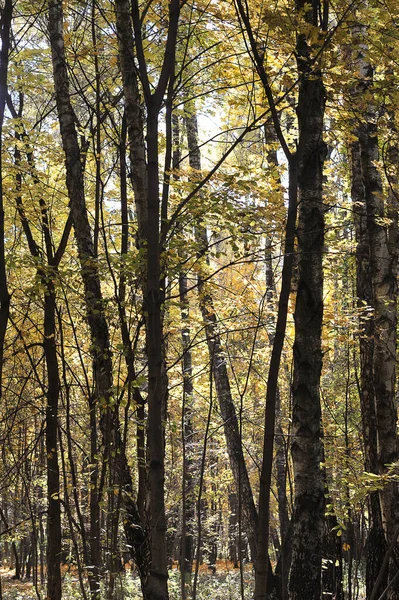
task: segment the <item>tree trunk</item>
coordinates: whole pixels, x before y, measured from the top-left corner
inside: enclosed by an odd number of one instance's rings
[[[85,199],[83,170],[75,125],[75,115],[71,104],[63,35],[63,13],[61,3],[49,1],[49,32],[52,54],[53,72],[57,107],[62,140],[66,161],[66,180],[70,204],[70,209],[77,245],[83,283],[88,325],[90,330],[95,384],[100,414],[100,424],[108,467],[113,473],[114,481],[121,485],[124,514],[124,527],[130,551],[137,565],[145,594],[149,571],[149,553],[148,540],[133,497],[132,481],[121,437],[118,413],[113,396],[112,360],[110,348],[108,327],[104,311],[98,266],[94,253],[94,248]]]
[[[164,300],[164,291],[160,287],[160,255],[159,232],[160,215],[159,210],[158,140],[158,111],[149,111],[147,122],[148,182],[147,268],[147,295],[146,300],[147,328],[148,380],[148,424],[147,428],[150,504],[151,548],[151,576],[148,583],[149,598],[160,599],[168,597],[167,586],[166,523],[164,496],[164,464],[165,454],[164,423],[166,419],[167,387],[165,364],[163,353],[163,328],[161,310]]]
[[[48,516],[47,533],[47,597],[51,600],[61,600],[61,514],[60,491],[60,479],[58,457],[58,403],[60,391],[60,385],[56,341],[55,308],[55,295],[52,281],[48,278],[44,302],[44,337],[43,344],[46,363],[48,383],[47,387],[46,426],[47,483]]]
[[[270,363],[267,383],[265,421],[265,431],[263,449],[263,455],[260,483],[259,506],[259,520],[258,543],[259,552],[255,583],[255,599],[262,600],[266,595],[268,576],[267,557],[268,549],[270,518],[270,493],[272,481],[273,452],[277,401],[279,397],[278,386],[278,377],[285,335],[293,264],[295,227],[297,208],[297,159],[295,155],[291,155],[289,162],[289,201],[284,244],[284,257],[276,326],[273,338],[272,353]],[[282,568],[286,571],[284,562],[285,554],[283,554]]]
[[[168,390],[163,333],[164,276],[161,272],[160,228],[165,225],[167,203],[163,203],[162,223],[160,216],[158,137],[158,119],[167,85],[173,85],[177,31],[180,9],[179,0],[171,0],[169,7],[167,38],[161,71],[156,89],[152,92],[142,42],[142,23],[138,2],[133,1],[131,9],[126,1],[118,0],[116,4],[117,29],[119,40],[119,51],[126,105],[127,124],[133,173],[132,177],[139,224],[139,246],[143,246],[143,255],[146,259],[146,270],[143,285],[144,308],[146,316],[146,337],[148,361],[148,408],[147,437],[149,504],[148,518],[150,526],[150,556],[151,566],[145,592],[149,598],[162,600],[168,597],[167,583],[166,522],[164,499],[164,428]],[[139,87],[133,57],[133,47],[138,58],[140,77],[147,109],[146,123],[147,163],[145,162],[143,120],[140,106]],[[133,21],[134,37],[131,23],[130,16]]]
[[[63,254],[70,229],[67,222],[65,229],[66,236],[65,243],[61,243],[57,256],[58,262],[55,261],[51,241],[47,208],[43,199],[39,200],[41,216],[42,235],[45,243],[47,258],[47,266],[43,265],[41,257],[43,253],[35,242],[29,222],[26,218],[21,193],[22,176],[20,170],[21,154],[17,143],[14,152],[16,170],[16,206],[31,255],[38,262],[37,275],[44,287],[44,310],[43,347],[46,366],[47,383],[46,390],[46,426],[45,433],[46,455],[47,495],[47,594],[48,600],[60,600],[62,595],[61,572],[62,545],[61,528],[60,475],[59,469],[58,446],[58,405],[61,388],[58,363],[56,335],[56,296],[53,278],[57,271],[58,263]],[[21,134],[16,130],[15,135],[17,142],[20,142]],[[33,157],[29,153],[28,160],[32,167]]]
[[[368,33],[367,27],[358,23],[351,28],[356,52],[354,64],[360,77],[353,93],[353,99],[365,117],[359,119],[356,131],[359,143],[360,160],[366,215],[367,231],[369,239],[369,272],[371,281],[372,303],[374,310],[373,336],[374,340],[372,360],[376,411],[378,450],[378,468],[380,473],[385,473],[387,466],[398,461],[397,414],[395,394],[396,376],[396,338],[397,316],[397,245],[398,241],[397,222],[397,213],[390,211],[391,225],[387,226],[382,222],[388,215],[385,206],[382,180],[377,164],[379,159],[378,136],[376,120],[376,107],[373,100],[373,69],[367,56],[368,50],[366,40]],[[397,528],[399,521],[398,509],[399,487],[397,482],[392,481],[385,485],[380,494],[380,499],[385,532],[388,544]],[[392,600],[399,598],[399,582],[392,585],[388,595]],[[390,573],[394,574],[397,569],[395,565],[395,550],[390,567]]]
[[[362,318],[359,325],[363,331],[359,338],[360,362],[360,373],[359,390],[365,460],[365,471],[378,474],[377,431],[375,394],[373,368],[374,342],[374,321],[371,314],[367,314],[367,310],[373,306],[372,285],[370,271],[370,247],[364,189],[362,177],[360,146],[358,141],[351,144],[351,165],[352,183],[351,190],[354,213],[355,230],[357,246],[356,253],[356,292],[358,299],[358,305],[363,311]],[[370,596],[380,571],[386,548],[381,512],[379,494],[376,490],[370,494],[369,508],[371,525],[366,547],[366,595]],[[387,576],[381,582],[378,594],[380,595],[386,587]]]
[[[10,297],[7,284],[6,266],[5,259],[5,220],[4,205],[3,182],[3,128],[7,89],[8,61],[13,4],[12,0],[5,0],[4,6],[2,10],[0,28],[1,26],[0,75],[0,399],[2,395],[2,378],[4,358],[4,345],[9,315],[10,303]]]
[[[188,280],[187,275],[182,269],[179,274],[179,294],[181,318],[182,360],[183,391],[181,432],[182,438],[182,455],[183,467],[182,490],[182,505],[180,563],[182,586],[182,600],[186,598],[186,580],[189,581],[192,572],[194,548],[194,532],[193,528],[195,516],[194,481],[195,457],[193,452],[194,442],[194,432],[192,424],[192,419],[194,396],[192,359],[188,288]],[[172,166],[173,170],[178,169],[181,157],[180,142],[179,120],[176,115],[171,115],[173,153]],[[181,250],[179,255],[182,263],[186,257]]]
[[[323,166],[325,155],[325,145],[323,141],[323,122],[325,102],[325,93],[320,70],[312,55],[316,50],[309,47],[304,34],[299,34],[297,40],[297,54],[299,77],[299,92],[297,109],[299,132],[298,161],[298,204],[299,208],[297,232],[298,246],[298,287],[294,317],[295,323],[292,430],[293,434],[292,455],[295,484],[295,495],[293,523],[292,558],[289,587],[291,600],[321,600],[322,543],[324,520],[324,488],[320,463],[322,454],[321,425],[320,381],[322,364],[321,337],[323,310],[323,273],[322,264],[324,245],[324,213],[322,191]],[[305,12],[307,23],[318,23],[317,7]],[[305,11],[305,3],[301,1],[297,3],[297,11]]]
[[[116,0],[115,5],[116,19],[119,47],[119,54],[125,101],[125,110],[129,143],[129,153],[131,169],[131,179],[133,187],[138,223],[137,243],[140,248],[145,241],[147,234],[148,209],[147,204],[148,189],[147,174],[147,166],[144,136],[144,118],[142,104],[133,53],[134,49],[134,40],[130,16],[131,14],[130,5],[127,0]],[[144,271],[141,284],[145,285]]]
[[[258,528],[258,516],[242,448],[242,441],[240,436],[239,425],[232,395],[226,361],[220,336],[212,297],[204,282],[201,273],[198,278],[198,286],[200,309],[205,325],[205,331],[209,353],[211,361],[217,397],[224,426],[224,431],[231,468],[237,492],[241,497],[244,520],[244,529],[247,535],[252,561],[256,565],[258,557],[258,544],[257,540]],[[197,172],[201,171],[201,157],[198,145],[198,130],[196,113],[186,115],[186,126],[189,154],[189,163],[191,168]],[[266,561],[268,576],[267,593],[278,593],[278,582],[273,573],[268,555]],[[196,224],[196,237],[200,245],[201,253],[206,252],[208,245],[207,230],[200,224]]]

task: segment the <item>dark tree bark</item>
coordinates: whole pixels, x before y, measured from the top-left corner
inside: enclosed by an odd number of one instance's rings
[[[148,407],[147,438],[149,505],[148,518],[150,530],[150,559],[151,567],[146,586],[147,597],[160,600],[168,597],[167,582],[166,523],[164,496],[164,428],[168,389],[165,365],[163,329],[164,276],[161,272],[161,262],[160,229],[165,226],[167,205],[164,201],[162,215],[160,209],[159,184],[158,123],[164,95],[168,86],[173,84],[177,30],[180,11],[179,0],[172,0],[169,6],[167,37],[163,61],[157,85],[152,93],[142,41],[142,23],[138,2],[133,1],[131,12],[128,3],[119,0],[116,4],[117,26],[120,48],[121,67],[126,106],[127,121],[131,158],[133,170],[132,176],[139,222],[139,245],[143,246],[146,268],[143,287],[148,364]],[[145,164],[143,121],[140,106],[139,88],[133,58],[133,48],[138,61],[138,68],[147,110],[146,119],[147,162]],[[137,150],[137,157],[134,153],[135,145]]]
[[[139,247],[146,241],[148,213],[147,200],[148,191],[146,151],[144,137],[144,124],[145,120],[135,64],[134,59],[134,38],[130,15],[130,3],[126,0],[116,0],[115,4],[117,33],[119,45],[119,53],[125,101],[125,112],[129,144],[128,148],[131,170],[131,179],[133,187],[138,223],[137,243]],[[142,283],[145,287],[144,270]]]
[[[13,8],[13,4],[12,0],[6,0],[2,9],[0,27],[1,44],[0,57],[0,399],[2,395],[2,378],[4,358],[4,346],[10,306],[10,297],[7,284],[5,246],[5,218],[4,205],[3,182],[3,128],[7,91],[8,62],[10,43],[10,34]]]
[[[297,60],[299,76],[299,87],[297,111],[299,132],[298,165],[298,223],[297,228],[298,250],[298,287],[294,317],[295,323],[292,430],[293,434],[292,453],[295,484],[295,498],[293,520],[292,556],[289,587],[291,600],[320,600],[321,594],[322,540],[323,536],[325,499],[322,473],[320,464],[322,459],[320,381],[322,364],[321,335],[323,311],[323,269],[322,265],[324,245],[324,212],[322,191],[323,167],[326,151],[323,139],[323,123],[325,103],[325,92],[320,69],[314,57],[316,49],[309,46],[305,34],[300,33],[297,38]],[[307,24],[318,25],[318,16],[316,4],[311,8],[300,0],[296,5],[297,12],[303,11]]]
[[[58,403],[60,391],[60,385],[56,341],[55,294],[50,274],[47,284],[44,302],[44,338],[43,343],[46,363],[48,383],[47,388],[46,425],[47,482],[48,507],[47,542],[47,595],[50,600],[59,600],[61,596],[61,514],[60,491],[60,480],[58,456]]]
[[[118,290],[116,290],[116,297],[125,358],[128,374],[129,392],[133,397],[135,403],[137,424],[136,433],[137,464],[138,476],[137,505],[141,520],[145,523],[145,512],[144,508],[146,492],[146,452],[145,429],[145,401],[139,389],[135,384],[136,378],[134,345],[130,335],[125,305],[126,299],[126,268],[125,263],[130,248],[129,239],[129,227],[127,181],[127,121],[125,114],[122,123],[121,138],[119,146],[120,157],[120,185],[121,207],[121,258],[122,262]]]
[[[147,272],[147,292],[145,301],[147,336],[148,374],[148,425],[147,429],[148,449],[148,477],[150,498],[149,517],[151,529],[151,574],[148,584],[149,597],[160,600],[168,597],[167,582],[166,527],[164,496],[164,427],[168,390],[165,365],[162,306],[166,295],[162,285],[164,277],[161,270],[160,230],[163,226],[161,219],[159,189],[158,120],[163,98],[168,85],[174,76],[175,57],[177,30],[180,8],[180,0],[172,0],[169,6],[169,15],[168,32],[163,63],[157,87],[154,93],[150,94],[147,68],[141,45],[138,51],[141,77],[144,82],[144,94],[147,107],[146,129],[147,137],[147,198],[148,218],[146,236]],[[133,19],[136,41],[141,38],[141,21],[137,2],[133,2]]]

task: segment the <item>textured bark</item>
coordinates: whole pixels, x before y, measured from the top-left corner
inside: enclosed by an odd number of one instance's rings
[[[10,303],[10,297],[7,284],[6,266],[5,259],[5,220],[3,190],[3,127],[7,90],[8,60],[10,41],[10,35],[13,7],[12,0],[5,0],[1,16],[1,29],[0,33],[1,37],[0,64],[0,399],[2,395],[2,377],[4,357],[4,345],[9,315]]]
[[[57,2],[49,1],[49,32],[52,55],[53,71],[57,108],[66,163],[66,180],[69,198],[71,215],[76,239],[83,283],[87,318],[90,330],[96,393],[100,414],[100,424],[108,467],[121,487],[124,514],[123,518],[125,532],[130,550],[138,568],[144,590],[147,582],[149,567],[149,557],[148,540],[133,497],[133,489],[131,477],[122,442],[118,415],[113,396],[112,361],[110,349],[108,327],[104,311],[98,267],[94,254],[94,248],[85,199],[83,170],[75,123],[75,116],[70,100],[69,82],[67,73],[63,35],[63,18],[62,5]]]
[[[47,552],[47,597],[51,600],[59,600],[61,596],[61,520],[60,487],[60,478],[58,458],[58,403],[60,391],[60,385],[56,341],[55,306],[55,297],[53,284],[50,277],[47,282],[47,288],[44,301],[44,338],[43,343],[48,380],[46,396],[47,400],[46,411],[46,438],[47,472],[48,527]]]
[[[167,581],[166,524],[164,497],[164,425],[166,418],[167,395],[168,389],[164,355],[163,320],[164,285],[161,271],[160,222],[158,127],[159,115],[167,86],[173,80],[177,31],[180,9],[179,0],[173,0],[169,3],[168,30],[163,62],[155,92],[151,89],[142,42],[142,24],[138,2],[133,0],[130,11],[128,3],[119,0],[116,4],[117,28],[120,47],[119,51],[125,97],[128,131],[133,172],[133,183],[139,223],[139,246],[143,248],[146,266],[145,277],[142,285],[146,318],[146,334],[148,365],[148,408],[147,437],[149,506],[147,515],[150,531],[149,543],[151,568],[145,586],[145,593],[150,599],[158,600],[168,598]],[[146,120],[147,163],[145,163],[143,120],[141,114],[139,91],[133,56],[133,48],[138,60],[138,68],[147,109]],[[162,215],[164,219],[167,215],[165,205]]]
[[[125,110],[129,143],[128,148],[131,170],[131,179],[133,187],[138,222],[137,243],[141,248],[147,236],[148,209],[147,204],[148,187],[147,180],[147,166],[144,136],[144,116],[137,76],[137,71],[134,61],[134,47],[130,5],[127,0],[115,0],[116,23],[119,46],[119,55],[125,101]],[[141,285],[145,285],[145,276]]]
[[[142,522],[145,522],[145,512],[144,508],[146,493],[146,452],[145,429],[145,402],[136,384],[136,375],[133,344],[129,331],[128,319],[125,306],[126,298],[126,270],[124,262],[128,256],[129,248],[129,226],[127,185],[126,128],[126,116],[124,116],[122,125],[121,138],[119,147],[120,157],[120,185],[121,207],[121,250],[122,265],[117,294],[117,299],[119,318],[129,385],[136,407],[136,418],[137,424],[136,437],[138,481],[137,498],[137,506]]]
[[[308,46],[305,35],[299,34],[297,40],[297,56],[299,76],[299,91],[297,112],[299,131],[298,164],[298,287],[294,318],[295,322],[292,431],[293,435],[292,451],[295,485],[295,498],[293,520],[292,558],[289,587],[291,600],[319,600],[321,596],[321,551],[324,521],[324,493],[322,473],[320,466],[322,450],[321,433],[321,409],[319,388],[322,364],[321,333],[323,310],[323,273],[322,264],[324,245],[324,215],[322,191],[323,166],[325,154],[325,146],[323,140],[323,122],[325,102],[325,94],[321,73],[312,56],[312,49]],[[317,11],[315,7],[304,14],[308,22],[317,24]],[[297,10],[304,10],[304,2],[297,2]]]
[[[375,396],[373,368],[374,344],[374,321],[370,313],[363,316],[360,322],[362,333],[359,338],[360,362],[360,375],[359,388],[365,461],[365,468],[367,472],[378,473],[377,430],[377,422]],[[370,269],[370,247],[364,189],[362,177],[361,159],[359,142],[354,142],[351,147],[351,168],[352,180],[351,191],[354,210],[355,233],[357,245],[356,252],[356,290],[359,308],[365,309],[373,307],[373,299]],[[366,585],[367,595],[370,596],[382,565],[386,547],[382,521],[380,501],[378,492],[372,492],[369,505],[371,525],[366,547]],[[386,575],[379,589],[379,596],[386,587]]]
[[[397,213],[393,210],[386,210],[381,174],[378,169],[379,152],[375,105],[373,101],[373,68],[368,58],[367,36],[368,28],[361,24],[357,24],[351,29],[356,53],[354,62],[359,78],[354,90],[353,96],[357,119],[356,133],[359,141],[360,160],[366,212],[367,230],[369,238],[369,268],[372,290],[372,305],[374,309],[374,320],[373,374],[377,421],[378,459],[379,473],[385,472],[387,466],[398,460],[397,415],[395,395],[396,373],[396,339],[397,317],[397,245],[398,241],[397,222]],[[385,532],[388,544],[399,522],[399,488],[397,482],[390,482],[380,493],[380,498]],[[388,596],[391,600],[399,598],[399,582],[391,586]],[[395,572],[395,550],[390,567],[390,574]],[[391,225],[387,226],[382,220],[391,215]]]
[[[165,454],[164,425],[166,413],[167,387],[163,349],[163,328],[161,308],[164,300],[164,291],[160,286],[160,266],[159,223],[160,219],[159,206],[158,143],[158,111],[149,114],[147,120],[148,184],[147,268],[147,295],[145,305],[147,316],[148,392],[148,424],[147,429],[148,451],[148,477],[150,497],[151,555],[151,577],[149,581],[149,598],[159,599],[168,597],[167,583],[166,522],[164,498],[164,464]]]

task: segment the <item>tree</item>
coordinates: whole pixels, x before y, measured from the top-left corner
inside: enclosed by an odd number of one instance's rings
[[[373,68],[367,57],[366,27],[358,23],[353,26],[353,35],[356,51],[354,62],[360,76],[352,94],[357,108],[355,130],[357,139],[352,146],[352,165],[354,198],[357,214],[357,234],[359,246],[358,275],[358,289],[359,299],[374,309],[373,319],[366,322],[367,334],[360,343],[363,357],[362,368],[362,398],[364,433],[367,452],[366,470],[383,473],[386,467],[397,460],[397,413],[395,402],[397,304],[397,253],[395,248],[397,239],[397,211],[385,208],[383,184],[377,165],[379,157],[378,130],[375,122],[376,108],[372,99],[373,89]],[[395,484],[390,484],[380,494],[380,507],[375,491],[371,498],[371,510],[373,525],[369,546],[369,594],[382,566],[385,547],[381,517],[386,522],[387,531],[396,532],[396,508],[398,493]],[[360,96],[366,91],[370,92],[371,99],[364,106]],[[382,223],[387,214],[392,218],[388,226]],[[360,110],[366,114],[366,121],[360,115]],[[392,537],[388,534],[388,544]]]
[[[4,222],[5,218],[4,205],[3,178],[4,177],[3,170],[2,156],[3,144],[3,127],[5,110],[7,93],[7,81],[8,69],[13,6],[12,2],[7,0],[4,5],[1,17],[1,29],[0,33],[1,41],[0,66],[0,399],[2,392],[2,373],[4,357],[4,345],[9,315],[10,297],[7,285],[5,245],[5,227]]]

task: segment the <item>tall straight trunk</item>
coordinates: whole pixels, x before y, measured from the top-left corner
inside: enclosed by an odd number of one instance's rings
[[[125,111],[129,145],[129,154],[131,169],[131,178],[134,194],[138,223],[137,243],[139,247],[143,245],[146,239],[148,214],[147,200],[148,192],[147,169],[146,151],[144,137],[144,117],[136,67],[134,61],[134,39],[131,21],[131,14],[130,3],[126,0],[116,0],[115,4],[116,22],[116,27],[118,35],[119,53],[125,101]],[[143,271],[142,287],[145,284],[145,276]]]
[[[323,280],[324,216],[322,189],[323,167],[326,151],[323,139],[323,123],[325,103],[325,92],[320,69],[313,57],[314,48],[309,47],[305,34],[299,33],[297,39],[297,57],[299,77],[299,86],[297,111],[299,132],[298,153],[298,220],[297,229],[298,251],[298,287],[294,317],[295,323],[292,426],[293,440],[291,449],[295,483],[295,495],[293,521],[292,556],[289,587],[291,600],[321,600],[321,585],[322,547],[325,502],[321,464],[322,456],[320,382],[322,364],[321,335],[323,311]],[[317,6],[311,9],[300,0],[296,4],[297,11],[303,11],[308,24],[318,24]]]
[[[90,481],[89,500],[90,522],[89,540],[90,554],[89,582],[92,600],[99,600],[100,594],[101,550],[99,487],[99,451],[98,434],[97,399],[95,393],[90,395],[89,401],[90,423]],[[93,140],[93,151],[95,158],[96,170],[95,168],[94,232],[93,236],[94,256],[98,257],[98,248],[100,225],[100,217],[102,197],[101,162],[101,91],[99,65],[99,59],[97,45],[96,16],[96,1],[93,0],[91,8],[91,30],[93,49],[93,55],[95,75],[95,118],[96,130],[92,132]]]
[[[147,316],[148,392],[148,423],[147,427],[150,506],[149,516],[151,531],[151,578],[149,582],[149,598],[159,599],[168,597],[167,584],[166,521],[164,498],[165,447],[164,425],[166,418],[167,384],[164,354],[163,327],[161,307],[164,301],[164,291],[161,287],[159,228],[160,223],[158,157],[158,110],[149,110],[147,122],[148,184],[148,195],[147,252],[147,293],[145,305]]]
[[[133,58],[134,39],[131,21],[130,3],[125,0],[116,0],[115,4],[116,22],[116,27],[118,35],[119,53],[125,101],[125,114],[128,142],[128,150],[131,169],[131,179],[134,195],[138,226],[136,244],[140,251],[139,275],[143,298],[147,296],[147,284],[145,264],[145,254],[148,220],[148,209],[147,200],[148,196],[147,163],[144,136],[144,116],[136,68]],[[137,430],[138,482],[138,508],[142,519],[145,519],[144,510],[147,480],[146,468],[145,427],[145,407],[143,399],[135,387],[138,426]],[[133,357],[122,296],[125,292],[125,284],[122,278],[119,307],[122,328],[123,342],[127,352],[126,356],[129,363],[128,370],[132,371]],[[126,176],[126,141],[120,144],[121,160],[121,179]],[[122,218],[127,209],[126,189],[121,190],[123,202],[122,211]],[[127,247],[127,234],[124,238],[125,250]],[[126,181],[123,185],[125,189]]]
[[[136,406],[136,420],[137,424],[136,433],[137,468],[138,472],[137,499],[137,505],[141,520],[145,522],[145,513],[144,509],[146,492],[146,453],[145,430],[145,403],[139,389],[135,384],[136,376],[134,357],[134,348],[129,331],[128,318],[126,312],[126,261],[130,247],[129,242],[129,228],[127,182],[127,158],[126,153],[127,139],[127,123],[126,114],[124,114],[122,124],[121,137],[119,146],[121,218],[121,246],[120,250],[122,262],[118,288],[116,292],[120,324],[125,358],[128,374],[129,391],[132,395]]]
[[[92,600],[98,600],[100,592],[101,541],[100,526],[99,482],[99,474],[98,457],[99,453],[98,432],[98,425],[96,399],[93,393],[89,399],[89,416],[90,438],[90,480],[89,501],[90,523],[89,539],[90,557],[89,581],[91,592]]]
[[[53,278],[63,254],[70,231],[70,225],[67,221],[61,241],[55,257],[52,246],[47,207],[43,199],[39,200],[41,219],[42,235],[44,240],[45,252],[40,249],[33,236],[30,224],[25,215],[22,197],[22,175],[20,169],[21,155],[18,144],[21,138],[20,132],[16,131],[15,135],[17,142],[14,153],[15,163],[17,170],[15,179],[16,183],[16,207],[31,255],[37,261],[37,276],[41,280],[44,290],[44,306],[43,347],[46,366],[47,383],[46,388],[46,425],[45,434],[46,456],[47,496],[47,594],[48,600],[60,600],[62,596],[61,559],[62,548],[60,486],[58,426],[58,406],[61,389],[57,351],[56,310],[56,296]],[[47,266],[42,263],[42,254],[47,254]],[[33,155],[28,153],[28,161],[33,167]],[[23,103],[21,97],[19,116],[21,117]]]
[[[59,600],[61,596],[61,513],[60,490],[60,478],[58,456],[58,403],[60,392],[60,385],[56,341],[55,296],[53,282],[48,278],[44,301],[44,337],[43,344],[46,363],[47,381],[46,430],[47,478],[48,521],[47,558],[47,596],[49,600]]]
[[[156,88],[152,90],[143,46],[142,21],[138,2],[133,0],[131,7],[125,0],[116,0],[116,20],[119,43],[119,51],[126,106],[127,122],[133,173],[132,177],[139,224],[139,244],[143,249],[146,267],[143,285],[144,308],[146,317],[146,336],[148,363],[148,387],[147,456],[149,503],[147,517],[150,529],[149,544],[151,567],[145,589],[149,599],[160,600],[168,598],[167,578],[166,523],[164,492],[165,449],[164,428],[168,389],[166,370],[163,328],[164,276],[161,272],[161,260],[160,231],[166,225],[167,213],[167,196],[163,203],[161,216],[159,189],[158,122],[164,96],[168,87],[173,88],[177,34],[180,11],[180,0],[171,0],[168,6],[167,37],[161,70]],[[143,120],[141,111],[137,73],[133,60],[133,48],[138,61],[138,68],[147,110],[146,121],[147,161],[145,163]],[[136,154],[132,149],[136,145]]]
[[[284,256],[276,326],[273,338],[272,350],[267,383],[265,419],[265,431],[263,449],[263,457],[260,482],[258,546],[261,550],[255,581],[255,598],[259,600],[265,598],[268,578],[266,567],[266,560],[268,549],[270,518],[270,493],[272,481],[272,471],[276,413],[276,405],[278,397],[278,377],[285,335],[293,265],[295,228],[297,209],[297,160],[296,155],[291,155],[288,168],[289,178],[289,187],[288,191],[289,201],[284,244]]]
[[[183,378],[182,432],[183,462],[182,519],[181,554],[181,570],[183,582],[186,574],[191,574],[192,569],[194,545],[193,526],[195,515],[194,488],[193,467],[194,469],[193,442],[194,433],[192,423],[193,403],[194,397],[193,376],[189,319],[188,282],[185,273],[179,273],[179,297],[181,306],[183,358],[182,362]]]
[[[182,468],[183,472],[182,483],[182,507],[180,556],[181,586],[182,600],[186,599],[186,584],[192,572],[194,547],[194,532],[193,528],[195,516],[194,481],[195,457],[194,452],[192,416],[194,411],[194,394],[190,319],[190,307],[188,293],[189,287],[187,273],[182,269],[179,274],[179,296],[181,317],[182,361],[183,389],[181,434],[182,438]],[[175,171],[179,168],[181,157],[179,117],[171,113],[172,170]],[[180,249],[179,256],[183,263],[185,257],[184,252]]]
[[[12,0],[5,0],[4,6],[2,10],[0,28],[1,26],[0,75],[0,399],[2,395],[2,380],[4,357],[4,346],[10,306],[10,297],[7,284],[5,246],[5,219],[3,185],[3,128],[7,89],[8,64],[10,41],[10,34],[13,8],[13,4]]]
[[[51,47],[56,101],[63,147],[66,160],[66,178],[71,214],[78,250],[78,254],[83,282],[87,319],[90,331],[96,394],[100,415],[100,424],[108,467],[114,478],[121,485],[124,516],[124,527],[129,548],[138,568],[144,592],[145,592],[149,574],[149,556],[148,539],[134,500],[132,481],[121,436],[118,412],[113,395],[113,383],[112,362],[108,326],[105,315],[102,296],[98,264],[94,254],[94,248],[85,199],[83,169],[75,124],[75,115],[71,104],[63,34],[63,15],[62,4],[49,0],[49,34]]]
[[[371,314],[363,315],[360,323],[362,334],[359,338],[360,362],[360,372],[359,389],[365,459],[365,471],[378,474],[377,427],[377,422],[373,367],[374,345],[374,321]],[[370,271],[370,246],[364,188],[362,177],[361,159],[359,142],[353,142],[351,146],[351,168],[352,180],[351,191],[354,210],[355,231],[357,244],[356,255],[356,291],[359,308],[365,310],[370,309],[373,305],[372,285]],[[370,596],[381,568],[386,548],[382,519],[379,494],[376,490],[370,494],[370,515],[371,525],[366,547],[366,585],[367,595]],[[386,588],[386,576],[381,582],[379,594]]]
[[[398,293],[397,278],[397,213],[386,206],[381,175],[378,169],[379,151],[376,118],[376,108],[373,98],[373,68],[368,58],[367,27],[358,23],[351,28],[356,54],[354,62],[359,78],[353,93],[354,104],[361,110],[356,129],[359,145],[361,169],[369,244],[369,269],[372,291],[374,345],[372,358],[376,411],[378,450],[378,468],[380,473],[385,473],[387,466],[398,460],[397,415],[395,393],[396,377],[397,297]],[[399,484],[393,481],[388,483],[380,493],[380,498],[385,532],[388,544],[399,523],[398,505],[399,501]],[[389,591],[389,599],[399,598],[399,580]],[[389,573],[396,573],[394,552]],[[387,216],[391,216],[391,225],[387,226],[382,222]]]

